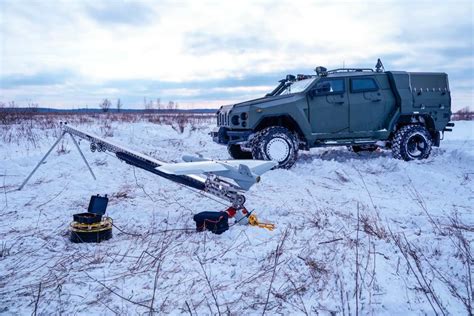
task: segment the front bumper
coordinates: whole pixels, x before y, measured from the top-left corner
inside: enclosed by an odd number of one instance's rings
[[[235,144],[245,142],[247,141],[252,132],[251,130],[230,130],[226,127],[221,126],[221,127],[218,126],[213,129],[214,130],[210,133],[212,137],[214,142],[221,144]]]

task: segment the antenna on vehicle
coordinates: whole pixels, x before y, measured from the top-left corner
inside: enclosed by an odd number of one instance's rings
[[[385,70],[383,64],[380,59],[379,57],[377,61],[375,68],[376,66],[376,72],[384,72]]]

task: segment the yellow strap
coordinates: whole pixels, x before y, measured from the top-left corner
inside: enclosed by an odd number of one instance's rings
[[[248,219],[249,224],[252,226],[256,226],[258,227],[267,229],[271,231],[275,229],[276,226],[274,224],[270,223],[261,223],[259,222],[257,217],[255,214],[251,214]]]

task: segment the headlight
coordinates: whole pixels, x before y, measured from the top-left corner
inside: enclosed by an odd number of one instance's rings
[[[240,117],[242,120],[246,120],[248,117],[248,113],[244,112],[242,113],[241,113]]]
[[[233,115],[231,119],[232,124],[235,125],[239,125],[239,116],[237,115]]]

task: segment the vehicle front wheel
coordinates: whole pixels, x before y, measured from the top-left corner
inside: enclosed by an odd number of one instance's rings
[[[244,151],[242,150],[240,145],[236,144],[231,144],[227,146],[227,149],[230,156],[234,159],[251,159],[253,158],[251,152]]]
[[[432,138],[428,130],[424,126],[418,125],[407,125],[399,129],[395,134],[392,140],[392,153],[394,158],[401,159],[406,161],[415,160],[419,160],[428,158],[430,154],[432,145]]]
[[[251,141],[252,155],[254,159],[265,160],[271,160],[277,162],[278,164],[277,168],[290,169],[294,164],[298,155],[298,141],[297,136],[286,128],[278,126],[273,126],[263,129],[255,134]]]

